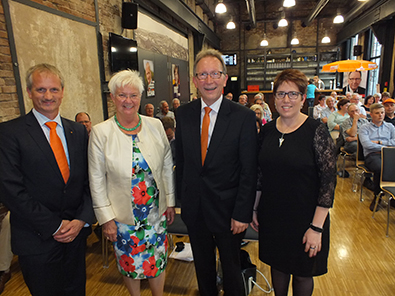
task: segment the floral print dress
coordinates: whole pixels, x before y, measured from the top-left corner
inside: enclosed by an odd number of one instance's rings
[[[134,217],[135,221],[135,225],[128,225],[116,221],[117,229],[117,240],[114,244],[115,255],[117,260],[118,269],[122,275],[136,279],[141,279],[157,277],[164,271],[167,264],[168,241],[167,240],[166,215],[159,216],[159,191],[151,171],[136,143],[137,136],[132,134],[133,142],[131,200]]]

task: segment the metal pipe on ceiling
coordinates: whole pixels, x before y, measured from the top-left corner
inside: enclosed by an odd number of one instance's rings
[[[306,27],[310,25],[313,20],[317,17],[323,8],[327,5],[330,0],[320,0],[317,4],[313,11],[310,14],[302,24],[303,27]]]
[[[251,21],[251,25],[252,27],[256,27],[256,16],[255,1],[253,0],[246,0],[246,4],[247,10],[248,13]]]

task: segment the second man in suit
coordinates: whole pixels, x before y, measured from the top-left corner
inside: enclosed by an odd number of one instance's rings
[[[240,269],[240,245],[252,216],[256,185],[257,147],[257,139],[255,113],[247,108],[223,98],[222,93],[228,78],[225,65],[220,52],[211,49],[202,51],[196,56],[193,81],[201,94],[201,98],[178,108],[177,117],[176,142],[176,157],[177,195],[181,200],[182,218],[187,226],[192,247],[200,294],[204,296],[213,296],[218,294],[216,283],[216,264],[215,247],[219,251],[223,273],[223,283],[225,295],[243,295],[243,286]]]

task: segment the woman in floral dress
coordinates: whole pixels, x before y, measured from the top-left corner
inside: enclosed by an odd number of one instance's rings
[[[175,201],[174,194],[172,153],[167,138],[160,120],[138,114],[142,93],[144,89],[142,79],[137,71],[124,70],[115,74],[109,82],[109,87],[116,110],[115,116],[93,127],[90,137],[89,150],[89,175],[91,192],[95,213],[99,222],[103,227],[103,233],[107,239],[113,242],[118,268],[131,295],[140,295],[140,279],[148,279],[153,296],[163,295],[168,246],[166,226],[173,222]]]

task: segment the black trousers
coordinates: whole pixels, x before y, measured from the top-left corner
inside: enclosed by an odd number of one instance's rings
[[[19,263],[25,282],[33,296],[85,296],[86,274],[85,256],[86,246],[86,241],[87,235],[78,235],[73,242],[64,244],[59,243],[49,252],[43,254],[33,255],[27,255],[19,256]],[[86,233],[87,228],[80,231]]]
[[[243,284],[241,275],[240,258],[240,248],[241,242],[245,235],[245,231],[237,235],[233,235],[230,230],[225,233],[214,233],[209,230],[203,219],[194,225],[188,226],[188,232],[192,248],[196,273],[200,295],[205,296],[217,296],[218,292],[216,284],[216,246],[219,252],[223,275],[223,288],[226,296],[239,296],[244,295]]]
[[[373,178],[374,190],[374,194],[375,196],[379,194],[381,190],[380,189],[381,168],[381,153],[374,153],[367,155],[365,159],[365,164],[369,170],[371,170],[374,174]]]

